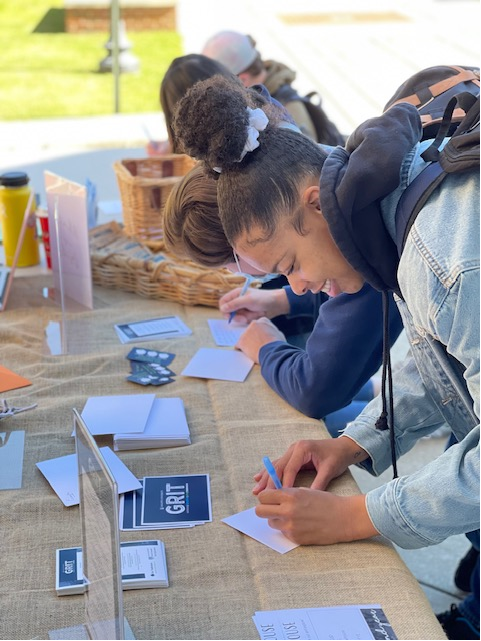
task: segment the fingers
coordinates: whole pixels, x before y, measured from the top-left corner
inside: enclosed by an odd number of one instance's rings
[[[232,312],[235,312],[236,314],[233,320],[236,319],[238,324],[242,318],[242,323],[246,324],[259,316],[258,312],[254,312],[252,311],[249,299],[249,294],[241,296],[237,295],[226,301],[219,302],[219,311],[223,314],[224,318],[228,318]],[[229,292],[229,294],[240,293],[239,289]]]
[[[222,313],[226,314],[243,308],[247,311],[253,313],[252,318],[258,318],[262,316],[270,316],[267,312],[271,299],[269,290],[261,290],[249,288],[245,294],[241,296],[242,288],[236,288],[225,294],[219,301],[219,308]]]
[[[292,487],[299,471],[312,460],[308,445],[308,442],[300,441],[291,446],[288,459],[286,460],[283,472],[283,482],[286,487]]]
[[[315,490],[326,490],[327,487],[332,478],[331,474],[327,472],[325,468],[321,466],[316,475],[310,487]]]
[[[238,287],[232,290],[231,290],[223,295],[219,300],[219,307],[222,312],[222,306],[227,304],[231,301],[239,297],[239,296],[241,289],[242,288]],[[230,309],[226,311],[231,311]]]
[[[255,495],[257,495],[268,487],[273,490],[274,485],[267,472],[265,470],[257,473],[254,477],[256,484],[251,492]]]

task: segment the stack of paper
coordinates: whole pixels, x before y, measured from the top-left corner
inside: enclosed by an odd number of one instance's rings
[[[168,316],[128,323],[119,324],[115,324],[114,328],[120,340],[123,344],[138,341],[143,341],[172,338],[186,336],[192,333],[190,329],[185,325],[181,319],[176,316]]]
[[[142,488],[122,495],[120,499],[119,517],[121,530],[142,530],[184,528],[192,527],[212,521],[209,475],[205,474],[191,475],[145,477],[141,480]]]
[[[179,398],[155,398],[143,432],[137,433],[124,433],[114,434],[113,438],[114,450],[126,450],[169,447],[189,445],[191,441],[189,427],[187,423],[183,401]]]
[[[162,541],[156,540],[125,542],[120,544],[121,559],[122,589],[136,589],[160,587],[168,587],[169,583],[165,551],[165,547]],[[84,593],[88,580],[83,576],[82,547],[77,547],[56,550],[56,591],[58,596]]]
[[[313,608],[264,611],[257,611],[253,618],[261,639],[367,639],[397,640],[397,638],[382,608],[379,604],[351,605]]]

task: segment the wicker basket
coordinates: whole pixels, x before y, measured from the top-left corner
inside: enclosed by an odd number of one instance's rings
[[[166,299],[186,305],[201,305],[217,307],[219,298],[232,289],[244,285],[244,277],[224,269],[209,269],[199,266],[192,262],[182,260],[165,252],[153,253],[146,246],[127,236],[124,232],[122,226],[114,221],[90,230],[90,248],[93,283],[104,286],[134,292],[146,298]],[[251,286],[259,287],[260,283],[255,280]]]
[[[195,161],[190,157],[182,154],[170,154],[164,156],[135,159],[124,159],[113,164],[119,188],[122,203],[123,219],[127,235],[135,237],[154,251],[164,250],[162,224],[162,212],[167,198],[174,185],[195,165]]]

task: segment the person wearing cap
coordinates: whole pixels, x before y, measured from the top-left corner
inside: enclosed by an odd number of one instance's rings
[[[272,60],[263,61],[259,52],[256,47],[256,42],[251,36],[234,31],[222,31],[213,35],[206,43],[203,49],[202,54],[221,63],[240,79],[245,87],[261,84],[265,86],[271,95],[285,106],[303,133],[315,141],[326,144],[335,145],[344,143],[344,137],[327,117],[321,107],[300,96],[292,85],[296,77],[296,72],[283,63]]]

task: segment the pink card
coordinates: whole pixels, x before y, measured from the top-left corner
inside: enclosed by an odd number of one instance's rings
[[[44,174],[49,220],[50,245],[52,268],[56,290],[60,293],[62,300],[68,307],[68,301],[74,301],[83,307],[93,309],[93,303],[92,282],[89,243],[86,187],[56,175],[46,170]]]

